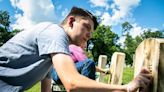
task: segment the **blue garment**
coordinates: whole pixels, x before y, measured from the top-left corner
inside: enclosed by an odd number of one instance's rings
[[[52,23],[46,22],[44,23],[40,23],[30,30],[26,30],[19,33],[11,39],[1,47],[0,48],[0,80],[8,84],[13,86],[20,87],[21,92],[22,91],[29,88],[39,81],[46,77],[50,76],[48,73],[52,65],[50,54],[53,53],[61,53],[70,54],[68,47],[69,42],[68,37],[64,30],[58,25]]]
[[[76,68],[80,74],[81,74],[91,79],[95,80],[95,73],[96,69],[95,66],[95,62],[90,59],[85,59],[84,61],[76,62],[75,64]],[[56,84],[62,84],[57,74],[57,73],[54,68],[53,69],[52,67],[50,72],[53,79]]]

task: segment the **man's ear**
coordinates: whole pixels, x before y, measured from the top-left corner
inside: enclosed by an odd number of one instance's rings
[[[75,17],[74,16],[70,16],[68,19],[69,28],[70,26],[72,29],[73,25],[74,21],[75,23]]]

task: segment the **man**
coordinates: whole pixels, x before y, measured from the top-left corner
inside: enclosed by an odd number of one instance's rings
[[[31,87],[40,80],[41,82],[41,88],[42,92],[50,92],[51,79],[49,76],[49,70],[52,64],[64,86],[68,92],[72,91],[79,92],[95,92],[95,91],[99,92],[120,91],[124,92],[128,91],[131,92],[135,91],[139,88],[146,89],[148,84],[150,84],[151,77],[148,71],[144,69],[141,72],[133,81],[126,85],[121,86],[98,83],[90,79],[79,74],[76,69],[72,59],[70,56],[68,45],[71,44],[80,45],[82,43],[87,41],[91,36],[91,34],[97,26],[98,24],[95,17],[89,12],[81,8],[73,7],[71,11],[68,15],[64,20],[61,25],[57,25],[52,23],[42,23],[37,25],[33,28],[29,30],[20,32],[6,43],[0,48],[0,88],[1,92],[18,92],[23,91]]]

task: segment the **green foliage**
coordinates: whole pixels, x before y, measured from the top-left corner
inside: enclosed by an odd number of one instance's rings
[[[133,56],[137,47],[137,44],[134,38],[132,38],[132,36],[128,34],[127,33],[126,38],[124,43],[125,45],[124,52],[126,55],[126,64],[128,64],[132,65],[133,61]]]
[[[119,48],[116,44],[117,39],[118,41],[118,35],[112,32],[110,27],[108,26],[101,25],[103,26],[98,26],[98,27],[93,34],[93,35],[92,39],[89,40],[90,44],[93,44],[93,48],[90,49],[94,58],[94,61],[98,61],[99,54],[100,55],[106,55],[108,56],[108,60],[109,62],[112,55],[116,50],[117,52]]]
[[[129,34],[130,29],[134,28],[133,27],[129,22],[124,22],[122,25],[122,35],[126,34],[125,33]]]
[[[0,22],[1,26],[4,26],[4,28],[8,28],[10,23],[9,19],[10,17],[8,12],[6,11],[4,11],[0,10]]]
[[[0,46],[6,42],[7,41],[13,36],[11,32],[9,32],[4,28],[0,27]]]
[[[16,29],[12,31],[9,31],[9,27],[10,23],[9,18],[10,17],[7,11],[0,11],[0,47],[2,45],[17,33],[22,30]]]
[[[143,40],[149,38],[164,38],[163,33],[162,35],[162,31],[154,31],[153,33],[151,29],[148,29],[146,32],[145,30],[143,34],[141,34],[141,37]]]

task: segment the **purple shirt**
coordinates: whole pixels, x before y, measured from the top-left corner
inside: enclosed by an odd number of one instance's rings
[[[73,45],[69,45],[69,49],[71,53],[71,56],[74,62],[83,61],[88,57],[86,56],[84,51],[81,47],[71,44]]]

